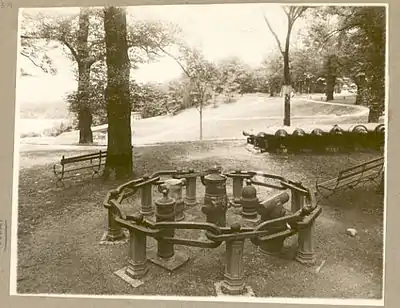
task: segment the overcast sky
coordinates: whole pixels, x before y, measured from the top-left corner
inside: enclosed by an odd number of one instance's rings
[[[211,5],[135,6],[129,7],[128,12],[136,19],[163,20],[175,23],[182,29],[184,38],[189,44],[200,47],[207,59],[217,61],[225,57],[236,56],[253,66],[260,64],[266,54],[278,48],[275,40],[269,31],[263,18],[263,14],[265,14],[282,42],[287,32],[286,17],[279,4],[215,4]],[[41,96],[40,89],[46,89],[47,93],[45,98],[50,100],[60,96],[61,93],[75,89],[76,85],[70,69],[71,64],[62,53],[54,51],[53,58],[58,70],[58,75],[54,77],[31,78],[24,78],[20,89],[33,88]],[[181,70],[175,61],[167,57],[155,63],[143,65],[140,69],[135,72],[133,77],[138,81],[145,82],[151,81],[158,82],[164,82],[177,77],[181,74]],[[63,14],[79,12],[79,8],[43,8],[39,9],[24,9],[29,12],[40,11],[52,14]],[[302,28],[303,22],[299,19],[292,35],[292,41],[296,41],[297,30]],[[21,57],[21,67],[29,67],[29,61]],[[32,95],[22,94],[21,99],[33,99]],[[51,93],[48,91],[51,83]]]

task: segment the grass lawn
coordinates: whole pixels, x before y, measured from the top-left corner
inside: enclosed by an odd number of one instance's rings
[[[338,94],[334,94],[334,99],[328,102],[335,103],[354,105],[356,100],[356,95],[351,93],[342,93]],[[303,94],[298,96],[303,97],[305,97],[310,99],[317,100],[326,101],[326,97],[325,94],[311,94],[309,95]]]
[[[264,94],[248,94],[238,97],[237,101],[229,104],[222,104],[215,108],[208,106],[204,107],[203,120],[203,139],[222,138],[243,138],[242,131],[252,129],[261,131],[270,126],[282,125],[283,113],[283,97],[270,97]],[[153,118],[149,118],[133,122],[133,142],[138,145],[149,144],[156,142],[162,142],[196,140],[199,136],[199,114],[196,108],[189,108],[174,116],[164,116]],[[368,112],[361,116],[362,107],[349,104],[348,106],[309,102],[296,96],[292,101],[291,114],[293,125],[300,126],[306,124],[337,124],[367,121]],[[79,138],[79,131],[70,131],[53,138],[22,138],[20,142],[27,143],[70,144],[76,144]],[[106,144],[106,139],[95,140],[100,144]],[[23,129],[29,131],[29,126]],[[336,100],[332,102],[340,102]]]
[[[113,294],[204,296],[215,296],[214,283],[223,279],[224,263],[224,244],[215,249],[176,247],[187,252],[191,258],[189,262],[172,274],[150,263],[149,270],[143,285],[134,289],[112,273],[128,264],[127,245],[115,246],[98,245],[106,225],[106,212],[102,204],[106,192],[121,183],[115,182],[103,182],[99,179],[78,181],[70,180],[64,189],[55,188],[51,164],[42,163],[59,159],[60,152],[34,153],[22,152],[20,162],[33,162],[35,155],[41,155],[41,164],[21,164],[19,188],[19,203],[17,291],[21,293]],[[245,247],[245,269],[246,283],[251,286],[258,297],[300,297],[363,298],[376,299],[381,298],[382,289],[383,213],[383,197],[376,194],[374,186],[365,186],[350,191],[322,204],[323,211],[316,224],[316,241],[317,263],[314,267],[306,267],[292,260],[296,238],[287,239],[287,252],[283,259],[263,255],[247,240]],[[303,181],[304,185],[313,185],[317,176],[323,179],[334,176],[337,170],[376,156],[372,153],[355,153],[348,155],[302,155],[285,157],[268,154],[254,154],[245,150],[243,141],[230,142],[189,142],[139,148],[135,148],[135,175],[140,176],[157,170],[191,166],[197,169],[205,169],[217,163],[226,169],[260,170],[285,176],[290,179]],[[187,219],[194,221],[205,221],[199,207],[188,210]],[[134,198],[124,206],[124,211],[131,212],[139,208],[138,198]],[[344,231],[352,226],[359,231],[356,237],[347,236]],[[202,200],[204,188],[198,184],[198,200]],[[259,197],[263,198],[272,192],[260,189]],[[324,265],[317,274],[316,267],[325,261]],[[234,215],[229,215],[228,221],[234,220]],[[152,249],[156,246],[151,242],[148,248]],[[76,151],[65,155],[76,155]],[[232,190],[228,184],[228,193]]]

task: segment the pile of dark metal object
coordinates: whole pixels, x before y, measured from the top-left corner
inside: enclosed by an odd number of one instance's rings
[[[256,133],[252,132],[243,131],[243,135],[247,137],[247,144],[253,149],[262,152],[276,153],[283,152],[289,152],[293,153],[300,152],[346,152],[372,150],[383,151],[385,142],[385,124],[369,123],[367,124],[354,124],[332,125],[321,125],[317,127],[305,127],[299,128],[286,126],[282,127],[269,128],[265,131]]]

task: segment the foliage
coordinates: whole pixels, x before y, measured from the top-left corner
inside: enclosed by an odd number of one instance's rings
[[[309,37],[303,41],[309,48],[322,55],[323,61],[322,75],[327,79],[327,83],[335,84],[338,78],[350,77],[357,85],[357,103],[367,105],[375,115],[370,120],[376,121],[378,115],[384,110],[385,82],[385,53],[386,17],[385,7],[381,6],[360,7],[352,6],[346,7],[342,6],[328,7],[330,6],[314,10],[313,15],[314,22],[309,30]]]
[[[377,117],[384,111],[385,95],[385,85],[386,21],[386,11],[385,7],[380,7],[354,7],[341,16],[339,30],[346,39],[342,47],[346,51],[343,60],[352,75],[356,77],[355,81],[360,75],[364,75],[366,83],[362,89],[362,94],[364,102],[370,107],[370,121],[377,121]]]
[[[35,16],[24,15],[22,24],[25,25],[21,37],[21,55],[29,58],[31,62],[45,70],[52,65],[51,60],[47,53],[50,44],[55,42],[62,46],[64,52],[74,65],[73,70],[78,81],[78,89],[68,95],[67,100],[70,110],[75,113],[81,136],[83,130],[88,131],[87,143],[92,141],[90,125],[104,122],[104,108],[100,108],[104,103],[105,73],[102,79],[98,75],[96,66],[104,66],[106,51],[105,47],[104,10],[95,8],[81,8],[80,13],[76,14],[53,16],[46,14],[40,13]],[[127,40],[129,57],[132,68],[136,68],[138,64],[157,59],[160,49],[170,44],[179,30],[176,26],[166,23],[135,20],[131,20],[127,30]],[[39,64],[37,58],[41,60]]]
[[[89,95],[88,97],[90,110],[92,114],[93,118],[93,125],[99,125],[107,123],[107,114],[105,97],[106,79],[106,70],[105,63],[102,61],[96,63],[92,65],[91,70],[90,82],[89,87],[87,91]],[[75,125],[77,120],[76,118],[79,112],[80,105],[80,101],[78,95],[78,91],[74,91],[67,94],[65,98],[67,102],[68,108],[71,113],[75,116]]]
[[[159,85],[150,83],[144,84],[139,84],[132,82],[130,88],[131,88],[132,100],[132,105],[133,111],[140,112],[143,118],[153,117],[163,115],[168,112],[168,93],[162,88]]]

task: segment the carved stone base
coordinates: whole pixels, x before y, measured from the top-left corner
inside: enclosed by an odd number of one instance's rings
[[[243,216],[242,217],[243,221],[248,222],[254,223],[256,224],[260,222],[260,218],[259,216],[255,216],[254,218],[254,216],[251,218]]]
[[[240,208],[243,206],[240,203],[240,199],[235,198],[235,199],[230,200],[229,203],[231,207],[236,208]]]
[[[235,290],[233,290],[233,293],[230,293],[226,291],[229,290],[230,286],[227,285],[225,281],[221,281],[214,284],[217,296],[238,296],[251,297],[255,297],[255,293],[254,292],[250,286],[244,285],[240,294],[234,294],[235,292]]]
[[[113,273],[123,280],[129,284],[134,288],[136,288],[143,284],[144,282],[138,279],[134,278],[129,274],[128,270],[129,266],[127,267],[125,267]]]
[[[314,265],[316,261],[316,259],[314,253],[306,252],[304,252],[298,251],[296,255],[295,260],[302,264],[307,265]]]
[[[168,259],[164,259],[159,257],[157,254],[157,251],[158,250],[154,249],[148,252],[148,260],[157,265],[166,269],[171,272],[177,269],[185,264],[190,259],[188,255],[183,252],[175,250],[175,252],[174,256]]]
[[[187,207],[193,207],[197,205],[198,203],[196,199],[185,199],[184,201],[184,205]]]
[[[142,262],[139,264],[132,264],[130,261],[129,264],[126,268],[126,272],[125,273],[130,277],[136,279],[143,277],[148,272],[147,261]]]
[[[148,217],[154,215],[155,212],[154,211],[152,208],[142,208],[139,210],[140,214],[141,214],[146,217]]]

